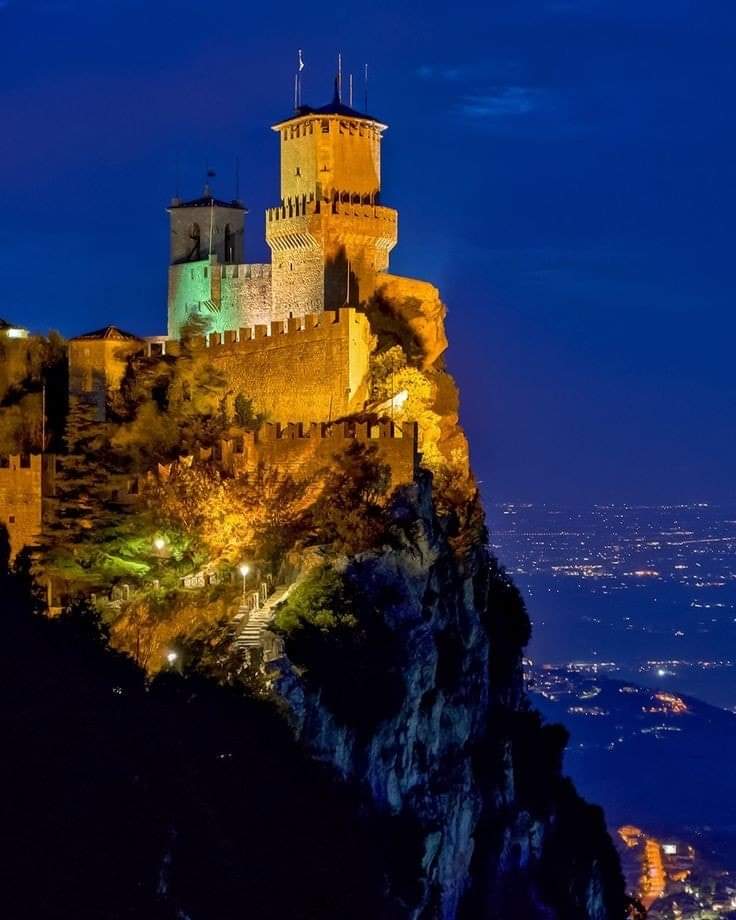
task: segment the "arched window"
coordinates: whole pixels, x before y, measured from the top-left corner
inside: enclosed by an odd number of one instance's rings
[[[230,224],[226,224],[224,230],[224,261],[231,264],[234,260],[234,248],[233,237]]]
[[[195,222],[191,225],[189,234],[192,245],[188,256],[189,260],[199,260],[201,257],[201,237],[199,224]]]

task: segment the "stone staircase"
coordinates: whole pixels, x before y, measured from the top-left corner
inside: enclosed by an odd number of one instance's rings
[[[232,628],[234,633],[233,646],[234,650],[243,652],[255,648],[261,648],[263,644],[263,631],[272,619],[275,607],[287,596],[292,587],[292,584],[278,584],[267,598],[256,606],[250,602],[241,605],[233,620]]]

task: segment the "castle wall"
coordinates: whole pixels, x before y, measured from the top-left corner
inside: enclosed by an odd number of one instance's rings
[[[197,316],[203,315],[209,317],[209,313],[201,313],[198,305],[211,299],[210,259],[203,259],[198,261],[169,266],[168,303],[168,335],[173,338],[178,338],[182,328],[188,320],[192,312]]]
[[[355,441],[375,446],[378,460],[390,467],[392,488],[413,482],[417,471],[419,462],[417,424],[409,423],[400,426],[390,422],[375,424],[342,422],[333,424],[319,423],[304,424],[291,423],[287,425],[266,424],[257,431],[221,441],[217,449],[202,449],[193,456],[182,457],[178,462],[158,467],[158,478],[166,480],[180,469],[189,468],[194,462],[203,463],[218,461],[226,471],[234,475],[255,473],[260,466],[277,470],[280,476],[289,476],[298,481],[318,476],[323,470],[333,465],[335,455],[342,453]],[[128,492],[133,502],[141,492],[141,480],[135,479],[128,482]]]
[[[229,317],[231,321],[216,330],[222,332],[227,330],[267,323],[275,318],[272,307],[271,268],[270,264],[235,264],[232,265],[213,266],[213,271],[217,270],[220,282],[221,313],[223,317]]]
[[[13,455],[0,459],[0,522],[6,526],[9,533],[12,559],[25,546],[36,545],[41,534],[43,491],[42,458],[40,454],[26,456]]]
[[[208,321],[212,332],[221,332],[246,326],[269,322],[273,318],[271,283],[271,266],[266,264],[220,264],[213,258],[169,267],[168,312],[168,333],[171,338],[179,338],[182,329],[192,316]]]
[[[273,305],[272,314],[275,319],[286,319],[290,316],[302,316],[308,314],[320,313],[325,307],[324,294],[324,279],[325,275],[324,260],[321,246],[314,240],[309,240],[306,244],[295,248],[281,248],[274,250],[272,267],[273,275]]]
[[[268,420],[275,422],[330,420],[361,409],[367,397],[367,382],[373,339],[366,316],[349,307],[338,311],[306,316],[254,327],[193,338],[190,346],[200,359],[211,363],[226,376],[233,397],[241,392],[252,400],[256,411],[266,413]],[[179,341],[171,340],[164,343],[149,342],[149,353],[160,351],[176,354],[181,347]]]
[[[284,427],[270,424],[264,425],[259,431],[246,434],[242,441],[242,453],[237,452],[240,445],[224,444],[223,449],[228,451],[223,458],[235,472],[254,472],[260,464],[277,469],[283,475],[289,475],[297,481],[314,477],[323,469],[332,465],[334,456],[344,451],[356,440],[376,447],[379,461],[390,466],[392,487],[413,482],[418,464],[416,425],[410,424],[403,427],[389,423],[377,425],[342,423],[331,425],[313,423],[308,426],[293,423]]]

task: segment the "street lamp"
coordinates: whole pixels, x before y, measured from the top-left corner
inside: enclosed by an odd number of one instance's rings
[[[160,535],[155,537],[153,541],[153,545],[155,550],[160,553],[165,549],[166,545],[166,540]]]
[[[250,571],[250,566],[246,563],[241,563],[239,567],[239,571],[242,577],[243,581],[242,592],[242,596],[243,602],[245,602],[246,590],[246,579]]]
[[[176,661],[178,657],[178,653],[172,650],[172,651],[167,652],[166,657],[167,661],[170,666],[173,666]]]

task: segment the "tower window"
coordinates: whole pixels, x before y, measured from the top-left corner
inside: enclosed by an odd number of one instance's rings
[[[15,515],[9,515],[8,520],[9,523],[12,524],[16,523],[16,519]]]
[[[191,225],[189,234],[192,245],[188,258],[196,260],[200,259],[200,229],[199,224],[195,222]]]
[[[226,262],[234,262],[234,250],[231,226],[229,223],[225,225],[224,232],[224,254]]]
[[[329,122],[326,118],[321,121],[321,129],[323,133],[329,133]]]
[[[297,177],[301,177],[301,170],[300,166],[297,166],[295,169],[295,176]]]

